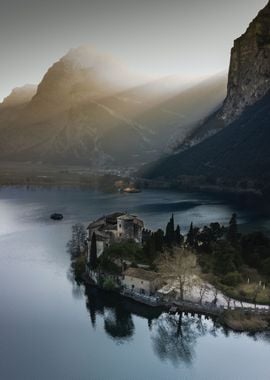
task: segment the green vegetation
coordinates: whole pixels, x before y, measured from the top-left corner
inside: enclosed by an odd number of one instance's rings
[[[261,232],[254,232],[246,234],[239,233],[236,214],[233,215],[227,228],[217,223],[213,223],[200,229],[191,223],[188,233],[185,237],[181,234],[180,226],[175,227],[173,214],[167,224],[165,233],[161,228],[154,232],[147,230],[143,230],[143,245],[138,244],[133,241],[118,242],[110,245],[98,259],[97,254],[96,237],[93,233],[90,256],[90,268],[97,270],[101,273],[120,274],[129,266],[147,265],[152,270],[160,270],[160,261],[165,254],[170,255],[175,259],[175,255],[183,249],[187,250],[196,256],[196,260],[201,269],[200,277],[205,281],[212,284],[230,298],[255,303],[270,304],[270,239]],[[72,238],[67,246],[72,258],[72,268],[75,277],[78,281],[84,272],[86,260],[85,231],[81,224],[76,224],[72,229]]]
[[[106,278],[103,283],[103,288],[107,290],[115,290],[117,286],[115,282],[110,278]]]
[[[83,276],[85,272],[86,264],[86,258],[85,254],[81,254],[71,261],[71,270],[73,274],[75,281],[79,284],[83,282]]]
[[[237,221],[237,216],[233,214],[228,227],[224,228],[217,223],[212,224],[208,227],[193,232],[192,244],[188,242],[195,250],[201,267],[206,279],[211,282],[226,294],[234,298],[255,303],[259,303],[270,304],[270,293],[269,289],[270,277],[269,265],[270,261],[270,239],[260,232],[254,232],[247,234],[240,234],[238,230]]]
[[[94,270],[95,268],[96,270],[98,263],[97,252],[97,248],[96,235],[94,231],[91,240],[90,257],[90,268]]]

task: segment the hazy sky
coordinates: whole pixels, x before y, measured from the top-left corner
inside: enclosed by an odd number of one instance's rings
[[[228,68],[229,55],[233,40],[245,31],[248,24],[268,1],[264,0],[98,0],[0,0],[0,27],[1,49],[0,72],[0,99],[8,94],[12,88],[28,83],[38,83],[50,66],[71,48],[84,44],[95,45],[97,49],[112,54],[134,69],[148,73],[165,75],[175,73],[197,75],[214,73]]]

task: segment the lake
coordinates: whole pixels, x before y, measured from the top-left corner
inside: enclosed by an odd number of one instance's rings
[[[145,221],[146,227],[155,229],[160,227],[164,228],[172,212],[184,232],[192,221],[199,226],[216,221],[226,224],[233,212],[237,212],[242,228],[247,230],[260,229],[270,232],[270,213],[264,205],[233,200],[229,197],[220,195],[148,190],[138,194],[109,194],[77,189],[47,189],[2,188],[0,194],[0,378],[5,380],[74,379],[101,380],[144,379],[195,379],[216,380],[223,379],[268,380],[270,371],[270,334],[235,334],[204,318],[170,316],[157,310],[152,310],[117,296],[92,289],[85,290],[74,283],[69,273],[70,260],[65,247],[70,237],[71,227],[76,222],[87,223],[93,219],[107,213],[120,210],[137,214]],[[64,213],[64,220],[60,222],[51,221],[49,217],[52,212]]]

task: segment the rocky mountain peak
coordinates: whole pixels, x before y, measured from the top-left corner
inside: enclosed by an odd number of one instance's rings
[[[4,99],[0,106],[2,108],[6,108],[20,105],[25,104],[31,100],[35,94],[37,90],[37,85],[28,84],[27,85],[13,89],[11,93]]]
[[[228,82],[228,91],[221,115],[227,125],[241,115],[246,106],[253,105],[265,95],[270,90],[270,1],[268,4],[259,12],[257,16],[250,24],[246,32],[240,37],[234,41],[234,45],[231,52],[231,57]]]

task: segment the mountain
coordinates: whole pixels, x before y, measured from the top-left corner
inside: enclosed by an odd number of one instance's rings
[[[228,93],[222,110],[221,115],[227,125],[238,118],[247,106],[253,105],[267,94],[270,88],[270,2],[264,7],[250,24],[246,32],[239,38],[234,41],[234,45],[231,52],[231,57],[228,82]]]
[[[245,187],[248,181],[270,182],[270,152],[269,148],[270,142],[270,52],[270,1],[266,6],[251,23],[245,34],[235,41],[231,56],[228,84],[228,92],[223,106],[206,121],[200,128],[207,134],[208,125],[221,130],[213,136],[184,151],[177,152],[145,168],[144,175],[149,178],[163,178],[183,181],[185,176],[190,177],[190,181],[196,177],[203,186],[208,180],[212,183],[219,183],[223,181],[235,183],[243,182]]]
[[[111,167],[125,167],[136,166],[144,162],[157,158],[170,142],[170,136],[176,136],[180,140],[203,118],[219,106],[225,96],[225,78],[217,77],[206,80],[199,79],[197,83],[194,79],[177,77],[148,78],[131,73],[127,68],[110,56],[98,53],[94,48],[83,46],[69,52],[49,69],[35,91],[19,112],[14,112],[11,120],[2,117],[4,103],[0,108],[0,160],[26,161],[59,164],[72,164],[85,165],[96,168]]]
[[[17,118],[20,113],[28,103],[29,103],[36,93],[38,87],[34,85],[24,85],[26,86],[16,88],[12,91],[10,95],[6,97],[0,105],[0,128],[10,123]]]
[[[254,104],[265,96],[270,88],[270,30],[269,26],[270,10],[269,2],[258,14],[256,18],[252,21],[244,34],[235,40],[231,53],[230,66],[229,70],[227,95],[224,103],[219,110],[197,126],[178,146],[178,150],[181,151],[194,145],[213,135],[221,130],[239,117],[245,109],[247,107]]]
[[[200,82],[197,85],[187,89],[179,94],[149,109],[145,112],[138,116],[137,120],[143,124],[150,125],[159,130],[158,137],[161,142],[167,141],[166,146],[168,151],[183,143],[187,137],[200,128],[201,122],[220,107],[226,95],[226,91],[227,79],[225,73],[220,73]],[[169,132],[171,134],[168,139]]]
[[[37,89],[37,87],[38,86],[29,84],[22,87],[18,87],[13,90],[10,95],[6,97],[0,105],[0,110],[19,106],[22,106],[26,104],[33,98],[36,93]]]
[[[147,178],[175,179],[184,176],[202,176],[210,178],[229,178],[233,179],[254,178],[260,179],[264,177],[270,179],[270,154],[269,150],[270,136],[270,92],[253,105],[248,107],[239,118],[213,137],[207,139],[201,143],[183,152],[172,155],[163,159],[149,167],[147,171]],[[199,181],[203,182],[202,177]]]

